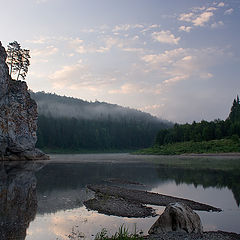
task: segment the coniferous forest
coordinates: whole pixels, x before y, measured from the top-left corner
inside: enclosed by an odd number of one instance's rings
[[[205,121],[182,124],[173,124],[169,122],[161,120],[146,113],[137,110],[97,101],[93,102],[89,102],[79,99],[40,92],[35,93],[31,92],[32,97],[37,101],[39,114],[38,121],[38,129],[37,133],[38,137],[37,147],[49,151],[65,152],[98,151],[106,151],[131,150],[145,148],[152,146],[169,146],[161,154],[169,153],[170,154],[175,151],[176,145],[173,151],[171,144],[178,143],[184,143],[176,147],[180,148],[180,152],[188,151],[187,148],[191,148],[193,152],[200,150],[204,151],[216,144],[216,142],[209,144],[207,143],[213,140],[230,139],[239,141],[240,133],[240,104],[238,95],[233,102],[228,118],[224,120]],[[217,148],[221,151],[222,145],[232,145],[232,142],[222,142]],[[149,153],[154,153],[151,149]]]
[[[99,102],[89,102],[79,99],[55,95],[57,94],[49,94],[42,92],[35,93],[31,92],[31,97],[37,101],[39,114],[38,121],[38,138],[37,147],[49,151],[65,152],[78,151],[104,151],[129,150],[142,148],[151,146],[155,142],[156,133],[161,129],[165,129],[173,125],[167,121],[163,121],[146,113],[140,111],[111,104]]]
[[[160,146],[171,143],[192,141],[197,142],[214,140],[232,137],[232,138],[236,138],[240,137],[240,107],[239,96],[234,100],[228,117],[225,121],[223,120],[216,120],[208,122],[204,120],[198,123],[194,122],[191,124],[175,124],[173,128],[167,129],[163,129],[158,132],[156,139],[156,145]]]

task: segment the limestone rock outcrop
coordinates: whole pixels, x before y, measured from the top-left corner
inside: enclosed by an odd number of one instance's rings
[[[7,160],[14,160],[47,159],[48,157],[38,149],[35,149],[35,145],[37,140],[36,130],[37,132],[37,105],[35,101],[31,99],[26,82],[22,81],[16,81],[11,79],[8,68],[6,61],[7,54],[0,41],[0,158]]]
[[[203,230],[200,218],[197,213],[194,212],[191,208],[186,205],[182,203],[170,203],[165,209],[158,219],[153,225],[148,232],[150,234],[157,234],[171,232],[175,232],[196,233],[201,233],[204,231]]]

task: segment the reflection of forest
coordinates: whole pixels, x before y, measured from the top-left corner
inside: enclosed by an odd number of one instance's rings
[[[185,183],[189,184],[193,184],[196,186],[200,185],[204,187],[204,188],[209,187],[215,187],[220,188],[227,187],[232,190],[235,200],[238,206],[239,206],[240,202],[240,172],[237,170],[230,171],[214,170],[198,170],[179,168],[168,168],[160,166],[159,166],[158,170],[159,176],[162,180],[163,179],[175,180],[176,184]]]
[[[137,163],[113,163],[115,164],[109,163],[50,163],[37,173],[36,174],[38,182],[38,193],[45,193],[50,192],[57,189],[59,190],[63,190],[81,188],[85,187],[88,184],[95,184],[104,183],[104,180],[108,178],[115,178],[131,180],[137,182],[143,183],[147,185],[153,185],[151,184],[159,182],[157,170],[155,164]]]
[[[5,162],[1,163],[0,170],[0,225],[1,223],[0,232],[0,240],[12,240],[16,239],[21,240],[25,239],[26,235],[26,230],[32,220],[33,222],[37,209],[36,186],[36,180],[34,172],[41,167],[39,164],[31,163],[9,163]]]
[[[149,186],[149,187],[160,182],[156,170],[156,165],[150,164],[142,164],[130,163],[126,164],[122,163],[117,164],[101,163],[50,163],[37,173],[36,174],[38,182],[37,192],[38,202],[38,213],[42,214],[47,213],[55,212],[59,210],[65,210],[80,207],[84,204],[82,203],[94,195],[85,189],[86,185],[89,184],[106,184],[105,180],[109,178],[127,179],[129,181],[139,182]],[[148,188],[145,186],[133,185],[134,188]]]
[[[48,212],[54,212],[59,210],[76,208],[82,206],[83,202],[84,201],[89,198],[89,194],[86,190],[85,186],[88,184],[106,184],[105,179],[110,178],[124,179],[131,181],[142,183],[146,186],[133,185],[128,187],[139,188],[149,190],[161,183],[171,180],[175,180],[177,184],[180,183],[187,183],[197,185],[201,185],[204,187],[227,187],[233,191],[236,202],[239,204],[240,198],[240,188],[239,184],[240,174],[239,172],[229,172],[206,170],[199,170],[201,171],[172,168],[166,168],[149,163],[116,163],[112,164],[106,163],[53,163],[46,166],[38,172],[36,174],[38,181],[38,187],[37,191],[39,208],[38,209],[38,213],[42,214]]]

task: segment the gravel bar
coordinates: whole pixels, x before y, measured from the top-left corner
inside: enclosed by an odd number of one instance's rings
[[[116,186],[100,185],[88,185],[87,187],[94,192],[112,196],[120,198],[122,198],[128,201],[132,201],[144,204],[157,205],[162,206],[166,206],[170,203],[179,202],[181,202],[187,205],[194,210],[205,211],[213,211],[218,212],[223,211],[219,208],[218,208],[205,204],[186,199],[155,193],[144,191],[143,190],[129,189]]]

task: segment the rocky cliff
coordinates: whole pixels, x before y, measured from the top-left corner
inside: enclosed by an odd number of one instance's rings
[[[35,101],[31,99],[26,82],[22,81],[16,81],[11,79],[6,61],[7,54],[0,41],[0,157],[5,160],[19,160],[44,159],[48,157],[39,150],[34,148],[37,140],[36,132],[37,128],[37,105]]]

